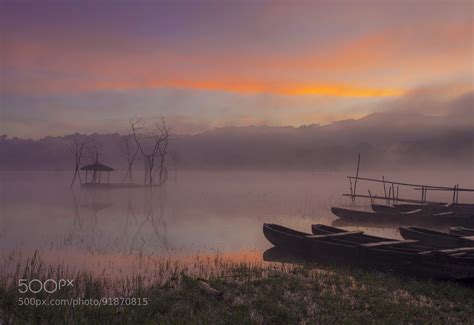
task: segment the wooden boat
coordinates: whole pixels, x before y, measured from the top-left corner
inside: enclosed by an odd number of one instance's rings
[[[364,243],[374,243],[378,242],[399,241],[398,239],[393,239],[382,237],[370,235],[363,233],[361,234],[348,235],[347,237],[344,237],[344,240],[352,241],[363,244]],[[313,224],[311,227],[312,233],[315,235],[321,235],[339,233],[345,233],[349,231],[340,228],[334,227],[326,225],[320,224]],[[429,250],[433,248],[431,247],[418,242],[414,243],[408,243],[402,247],[405,249],[412,247],[416,250]],[[398,248],[398,245],[393,248]]]
[[[373,211],[377,213],[386,214],[406,214],[419,216],[442,215],[453,215],[465,217],[474,216],[474,209],[455,205],[440,206],[442,205],[418,205],[410,204],[389,206],[376,204],[371,205]]]
[[[405,239],[419,240],[421,242],[436,248],[446,248],[469,247],[474,247],[474,236],[468,237],[462,237],[460,236],[428,229],[416,227],[399,227],[400,232],[401,236]]]
[[[458,215],[463,215],[470,216],[474,215],[474,205],[470,204],[422,204],[424,205],[418,204],[395,204],[393,207],[395,211],[399,211],[401,213],[407,212],[418,211],[424,214],[436,214],[450,212],[454,213]]]
[[[417,242],[412,240],[396,241],[392,240],[362,244],[348,240],[349,237],[361,232],[350,232],[322,235],[313,235],[293,230],[282,226],[271,224],[263,224],[264,236],[272,243],[276,243],[278,248],[295,252],[309,261],[319,263],[324,263],[354,266],[429,278],[450,279],[474,279],[474,258],[472,254],[474,247],[444,250],[414,250],[411,246],[404,250],[403,247]]]
[[[441,209],[446,208],[447,204],[445,203],[441,203],[437,204],[395,204],[392,206],[400,212],[408,212],[417,210],[421,210],[427,212],[434,212],[432,211],[441,212],[445,212],[447,211]]]
[[[435,214],[426,214],[415,211],[404,213],[380,213],[374,212],[358,211],[334,207],[331,209],[332,213],[340,218],[356,222],[371,222],[401,224],[422,225],[426,223],[435,225],[440,224],[448,225],[452,226],[461,224],[466,225],[474,224],[474,216],[457,215],[457,214],[451,212]]]
[[[395,220],[386,220],[382,219],[376,220],[352,220],[339,218],[332,221],[330,225],[334,227],[356,227],[379,228],[397,228],[401,225],[410,225],[415,226],[426,227],[434,229],[444,230],[457,223],[450,222],[448,221],[444,223],[436,220],[433,222],[429,220],[425,219],[417,220],[413,220],[409,222],[402,222]]]
[[[281,247],[293,251],[303,251],[307,249],[305,241],[305,238],[312,234],[309,234],[291,229],[286,227],[274,224],[263,224],[263,231],[264,235],[270,243],[277,247]]]
[[[390,239],[382,237],[374,236],[363,233],[357,233],[352,235],[347,235],[347,240],[353,240],[360,243],[368,243],[386,241],[391,241],[389,240],[398,241],[395,239]],[[320,224],[312,224],[311,228],[313,235],[321,235],[341,233],[347,233],[348,231],[343,229],[326,225]]]
[[[372,204],[371,206],[373,211],[376,213],[384,214],[389,215],[404,215],[415,216],[413,215],[420,216],[427,216],[433,214],[433,213],[428,210],[425,210],[421,208],[413,209],[414,210],[405,211],[395,206],[389,206],[376,204]]]
[[[372,204],[371,207],[373,211],[373,212],[377,213],[386,214],[397,214],[401,212],[396,208],[392,206],[389,206],[377,204]]]
[[[449,233],[452,234],[460,236],[474,236],[474,228],[456,227],[450,227],[449,229]]]

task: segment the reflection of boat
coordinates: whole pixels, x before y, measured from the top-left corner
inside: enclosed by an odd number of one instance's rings
[[[303,254],[294,253],[279,247],[273,247],[266,250],[263,254],[263,260],[269,262],[279,262],[284,263],[301,264],[314,263],[314,260],[310,259]]]
[[[449,229],[449,233],[456,235],[463,236],[474,236],[474,229],[470,228],[460,227],[450,227]]]
[[[457,215],[457,214],[451,212],[427,215],[428,214],[421,214],[416,210],[412,212],[402,213],[380,213],[374,212],[358,211],[341,208],[336,208],[331,208],[332,213],[342,219],[357,222],[389,223],[398,224],[408,224],[413,225],[434,224],[457,225],[470,224],[474,224],[474,216]]]
[[[474,279],[474,248],[463,248],[447,250],[430,250],[426,251],[415,247],[416,241],[396,241],[388,239],[383,241],[363,244],[351,241],[349,237],[361,232],[350,232],[321,235],[312,235],[297,231],[281,226],[270,224],[264,224],[263,228],[265,237],[279,248],[302,255],[307,259],[320,263],[336,264],[362,267],[432,278],[453,279]]]
[[[399,227],[400,233],[403,238],[408,239],[418,240],[421,242],[434,247],[445,248],[470,247],[474,247],[474,237],[463,237],[456,235],[423,228],[415,227]]]

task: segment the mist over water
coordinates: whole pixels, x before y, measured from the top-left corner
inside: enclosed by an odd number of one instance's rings
[[[250,255],[255,259],[261,259],[261,253],[272,245],[262,235],[262,223],[277,223],[310,233],[310,225],[317,223],[330,224],[337,218],[329,212],[332,206],[351,206],[351,201],[340,194],[350,192],[346,175],[354,175],[354,171],[324,173],[312,172],[283,172],[241,171],[225,172],[181,171],[170,176],[169,182],[163,187],[151,190],[147,188],[94,190],[79,187],[69,188],[71,174],[59,172],[0,172],[1,195],[0,244],[2,255],[13,251],[22,252],[26,255],[37,249],[45,255],[49,253],[59,254],[55,261],[61,263],[73,262],[92,269],[96,263],[107,259],[149,256],[183,258],[195,255],[229,254],[237,258]],[[377,171],[373,173],[364,170],[360,176],[381,178],[383,174],[386,179],[436,185],[474,187],[474,174],[472,169],[459,170],[422,170],[401,173]],[[373,234],[399,239],[397,225],[371,227],[350,225],[346,229],[361,229]],[[383,195],[383,185],[369,187],[360,180],[357,186],[357,192],[365,195],[370,187],[372,194]],[[451,193],[428,193],[428,200],[451,201]],[[400,197],[418,198],[418,192],[406,189],[400,189]],[[369,200],[357,200],[357,209],[370,210]],[[471,194],[461,194],[460,201],[474,202]],[[120,181],[122,172],[116,171],[111,181]]]

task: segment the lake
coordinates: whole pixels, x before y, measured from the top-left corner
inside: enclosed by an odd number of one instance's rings
[[[36,250],[51,264],[57,263],[77,268],[100,270],[106,268],[136,271],[144,260],[149,262],[155,258],[167,258],[185,261],[199,256],[210,257],[218,255],[234,260],[261,261],[263,251],[272,246],[262,235],[262,224],[266,222],[282,224],[299,230],[310,231],[310,225],[316,223],[330,224],[337,218],[330,213],[331,206],[350,206],[350,200],[340,195],[349,191],[346,175],[354,172],[339,172],[323,173],[319,172],[235,171],[183,171],[172,175],[164,187],[152,191],[148,188],[97,190],[85,189],[78,186],[70,187],[71,173],[55,172],[1,172],[0,245],[3,255],[13,254],[24,258]],[[434,171],[414,171],[410,173],[379,172],[364,176],[379,177],[384,174],[387,179],[404,181],[421,182],[436,185],[452,185],[453,181],[463,181],[462,186],[472,186],[474,182],[473,172],[460,170],[434,174]],[[396,225],[389,226],[363,227],[352,225],[346,229],[362,229],[374,234],[392,238],[400,238]],[[450,193],[429,193],[429,199],[450,200]],[[362,209],[368,209],[370,202],[360,200],[357,205]],[[358,186],[358,193],[368,194],[362,182]],[[403,197],[417,197],[415,191],[411,191]],[[120,171],[110,181],[120,181]],[[383,189],[373,189],[378,195],[383,194]],[[466,196],[460,199],[473,201]]]

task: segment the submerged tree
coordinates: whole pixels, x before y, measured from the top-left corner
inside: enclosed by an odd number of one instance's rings
[[[75,182],[77,177],[78,177],[81,184],[82,184],[82,182],[79,170],[81,162],[85,147],[86,147],[86,141],[84,137],[78,133],[77,133],[73,135],[73,141],[70,148],[72,153],[73,153],[75,161],[74,166],[74,172],[71,184],[71,188],[73,186]]]
[[[101,149],[101,145],[95,141],[93,140],[86,148],[86,153],[87,159],[90,164],[99,164],[100,161],[99,161]],[[97,178],[98,174],[96,169],[94,169],[92,173],[92,178],[90,182],[94,184],[97,183]]]
[[[170,136],[170,128],[168,128],[165,119],[161,117],[160,123],[156,124],[154,129],[146,129],[143,123],[140,119],[136,120],[131,120],[130,123],[133,138],[144,161],[145,165],[145,184],[152,186],[156,185],[160,186],[167,182],[168,174],[168,170],[166,166],[166,159],[168,152],[168,144]],[[156,184],[154,178],[155,167],[158,167],[159,178]]]
[[[124,177],[123,183],[128,176],[129,184],[133,184],[133,167],[135,163],[139,158],[139,148],[135,142],[133,134],[129,134],[124,136],[122,140],[121,146],[120,148],[122,153],[125,157],[127,161],[127,171]]]

